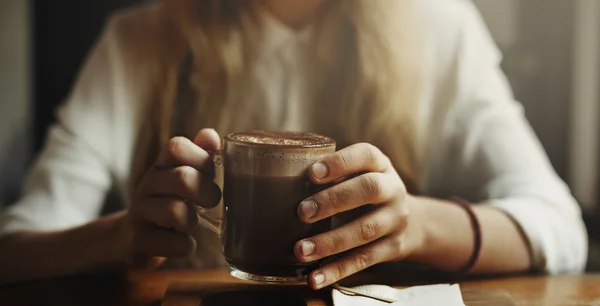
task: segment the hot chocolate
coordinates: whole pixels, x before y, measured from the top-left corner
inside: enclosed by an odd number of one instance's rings
[[[308,133],[251,131],[251,132],[231,134],[225,139],[224,154],[224,219],[222,237],[223,252],[229,264],[235,269],[258,276],[291,277],[297,278],[307,274],[317,263],[300,263],[294,256],[293,247],[296,242],[304,238],[310,237],[330,229],[330,220],[325,220],[312,224],[305,224],[297,217],[297,208],[301,201],[324,188],[310,183],[308,176],[308,168],[323,157],[335,151],[335,143],[332,139],[322,136]]]
[[[223,236],[223,251],[227,261],[235,267],[246,272],[261,275],[278,276],[305,275],[312,265],[299,263],[293,252],[293,246],[298,241],[325,231],[330,228],[330,221],[326,220],[313,224],[305,224],[297,216],[297,206],[304,199],[318,191],[316,187],[307,183],[307,177],[293,177],[253,176],[241,174],[225,173],[225,194],[224,201],[226,214]]]

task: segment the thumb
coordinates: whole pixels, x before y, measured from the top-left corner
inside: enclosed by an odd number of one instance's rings
[[[221,147],[221,140],[219,135],[214,129],[206,128],[199,131],[195,137],[193,141],[198,146],[206,151],[210,151],[219,150]]]

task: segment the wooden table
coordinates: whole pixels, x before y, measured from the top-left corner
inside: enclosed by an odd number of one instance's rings
[[[243,283],[229,276],[225,270],[214,271],[172,271],[138,272],[125,275],[82,276],[47,280],[0,286],[0,305],[116,305],[160,305],[169,284],[175,282],[191,282],[199,286],[229,283]],[[463,291],[487,289],[502,289],[509,293],[517,305],[600,305],[600,275],[582,275],[580,276],[527,276],[465,281],[460,284]]]

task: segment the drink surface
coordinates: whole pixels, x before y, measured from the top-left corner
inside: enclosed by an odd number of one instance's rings
[[[237,142],[252,145],[268,145],[280,147],[317,147],[335,145],[335,141],[330,138],[316,134],[311,133],[287,131],[250,131],[246,132],[235,133],[228,135],[226,139],[229,141]]]

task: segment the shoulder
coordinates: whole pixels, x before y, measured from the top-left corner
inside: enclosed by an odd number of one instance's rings
[[[91,98],[101,95],[107,95],[107,101],[97,101],[104,105],[109,105],[114,109],[128,108],[127,114],[131,113],[140,116],[144,113],[149,101],[155,90],[156,85],[160,83],[164,71],[168,65],[167,61],[173,57],[174,43],[167,30],[168,26],[162,6],[162,2],[158,1],[118,11],[112,14],[106,22],[103,30],[80,73],[77,85],[74,89],[74,93],[86,93],[95,94]],[[81,98],[77,100],[98,100]]]
[[[111,51],[113,56],[124,57],[135,62],[142,60],[150,60],[149,57],[158,56],[156,52],[164,43],[164,32],[165,24],[160,3],[152,3],[150,4],[140,5],[113,13],[107,21],[101,38],[100,39],[100,44],[105,44]]]
[[[429,50],[430,60],[437,62],[436,64],[452,64],[466,56],[468,52],[477,51],[477,57],[487,57],[493,61],[499,60],[501,55],[487,28],[485,23],[475,5],[469,0],[420,0],[416,5],[416,12],[418,25],[422,32],[425,48]]]
[[[86,112],[91,109],[101,109],[111,117],[114,109],[122,107],[142,106],[137,100],[143,100],[153,79],[159,72],[159,46],[164,45],[159,34],[161,26],[159,8],[157,4],[140,6],[115,13],[108,19],[101,35],[92,48],[79,72],[78,76],[67,102],[63,107],[64,115]],[[120,103],[127,100],[130,102]]]
[[[155,94],[164,66],[165,49],[169,46],[166,42],[163,28],[165,27],[160,6],[156,4],[150,4],[116,12],[107,21],[101,35],[93,47],[80,71],[68,98],[57,113],[61,124],[78,135],[78,139],[94,139],[94,145],[100,148],[119,178],[124,178],[129,167],[129,160],[136,144],[136,133],[140,128],[145,117],[152,98]]]
[[[470,24],[482,22],[479,12],[471,0],[421,0],[415,3],[416,12],[426,30],[433,31],[439,31],[447,33],[454,32],[459,32]]]
[[[474,4],[469,0],[420,0],[417,6],[417,12],[419,28],[422,32],[422,41],[423,55],[422,60],[425,78],[438,96],[430,96],[429,101],[439,107],[438,103],[459,102],[467,100],[474,100],[473,95],[481,94],[483,89],[493,87],[504,93],[511,93],[504,83],[504,76],[499,74],[502,55],[488,30],[484,21]],[[447,96],[454,92],[453,97]]]
[[[482,129],[468,128],[477,122],[506,118],[520,112],[521,108],[514,100],[509,84],[500,67],[502,56],[491,36],[483,19],[471,0],[419,0],[417,15],[422,32],[423,48],[422,68],[424,72],[421,108],[429,139],[443,139],[437,142],[428,142],[433,146],[451,146],[458,137],[465,137],[474,135]]]
[[[129,8],[117,11],[110,16],[106,24],[105,32],[109,34],[115,35],[115,37],[135,39],[148,39],[152,38],[154,33],[161,28],[162,16],[162,6],[158,3],[154,2],[152,3],[134,6]]]

